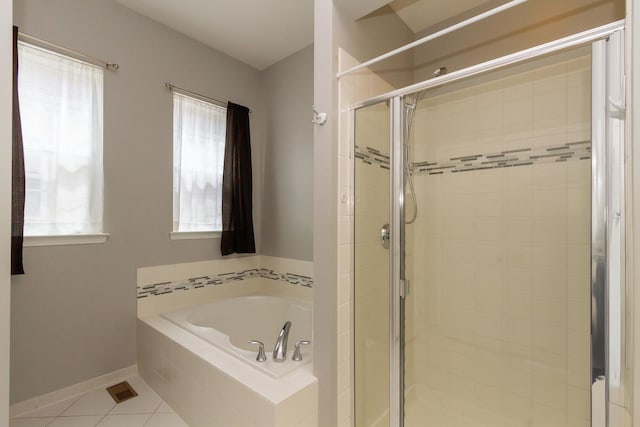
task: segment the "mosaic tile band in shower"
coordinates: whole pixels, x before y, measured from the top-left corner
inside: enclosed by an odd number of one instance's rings
[[[461,157],[450,158],[448,162],[441,163],[435,162],[416,162],[412,164],[412,172],[416,175],[439,175],[447,172],[456,173],[480,170],[525,166],[544,163],[565,162],[575,160],[586,160],[591,158],[591,140],[536,148],[525,148],[488,154],[477,154]]]
[[[453,173],[521,166],[546,163],[563,162],[575,160],[587,160],[591,158],[591,141],[580,141],[565,144],[533,148],[526,148],[503,151],[499,153],[481,154],[476,154],[451,158],[447,162],[424,161],[412,163],[411,168],[413,175],[440,175],[448,172]],[[389,157],[373,148],[355,146],[355,157],[367,165],[376,165],[385,169],[389,169]]]
[[[218,285],[258,277],[281,281],[297,286],[312,287],[313,281],[312,277],[288,273],[280,273],[271,269],[263,268],[258,268],[237,272],[231,272],[210,276],[204,276],[186,279],[181,281],[165,282],[158,283],[140,286],[137,287],[137,299],[167,294],[175,292]]]
[[[363,163],[371,165],[376,165],[384,169],[389,169],[390,160],[389,156],[382,153],[378,150],[370,147],[360,147],[356,145],[355,148],[355,157],[361,160]]]

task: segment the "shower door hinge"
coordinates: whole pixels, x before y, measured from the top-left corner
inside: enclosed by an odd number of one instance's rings
[[[403,298],[407,298],[405,297],[409,294],[410,286],[410,281],[405,279],[401,279],[400,282],[400,297]]]

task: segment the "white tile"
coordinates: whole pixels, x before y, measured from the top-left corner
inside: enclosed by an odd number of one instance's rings
[[[155,412],[158,413],[174,413],[174,411],[167,403],[163,401],[160,405]]]
[[[100,421],[97,425],[99,427],[143,427],[152,415],[150,414],[129,414],[125,415],[108,415]]]
[[[79,399],[79,395],[71,398],[34,410],[18,416],[14,418],[35,418],[50,417],[54,417],[58,416],[75,402]]]
[[[67,416],[92,415],[106,415],[115,405],[114,401],[105,389],[97,389],[87,393],[70,406],[69,408],[62,413],[62,415]]]
[[[188,427],[186,423],[177,415],[173,413],[157,413],[151,416],[145,427]]]
[[[94,427],[102,419],[102,415],[98,416],[95,415],[91,416],[73,416],[69,417],[63,416],[57,418],[47,426],[50,427]]]
[[[20,418],[18,419],[13,419],[9,421],[9,427],[44,427],[48,425],[54,418]]]

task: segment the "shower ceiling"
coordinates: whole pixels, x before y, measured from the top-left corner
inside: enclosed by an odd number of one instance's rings
[[[114,0],[133,10],[251,66],[261,70],[294,53],[313,42],[313,0],[262,0],[258,1],[218,0]],[[412,31],[416,33],[472,9],[485,4],[486,0],[333,0],[354,19],[358,19],[386,5],[391,6]]]
[[[418,33],[437,24],[476,8],[483,5],[491,3],[491,6],[496,6],[496,1],[480,0],[458,0],[454,1],[448,0],[441,1],[427,0],[395,0],[388,4],[414,33]],[[483,11],[490,8],[486,6]]]

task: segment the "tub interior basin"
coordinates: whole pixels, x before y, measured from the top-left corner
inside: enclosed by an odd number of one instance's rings
[[[307,302],[286,298],[257,295],[226,299],[197,307],[186,318],[187,322],[200,327],[214,329],[228,337],[231,344],[236,348],[248,351],[257,351],[256,345],[248,344],[249,340],[258,340],[264,343],[266,352],[273,351],[279,333],[286,321],[292,321],[288,339],[288,351],[292,352],[297,341],[304,340],[311,340],[312,322],[311,305]]]

